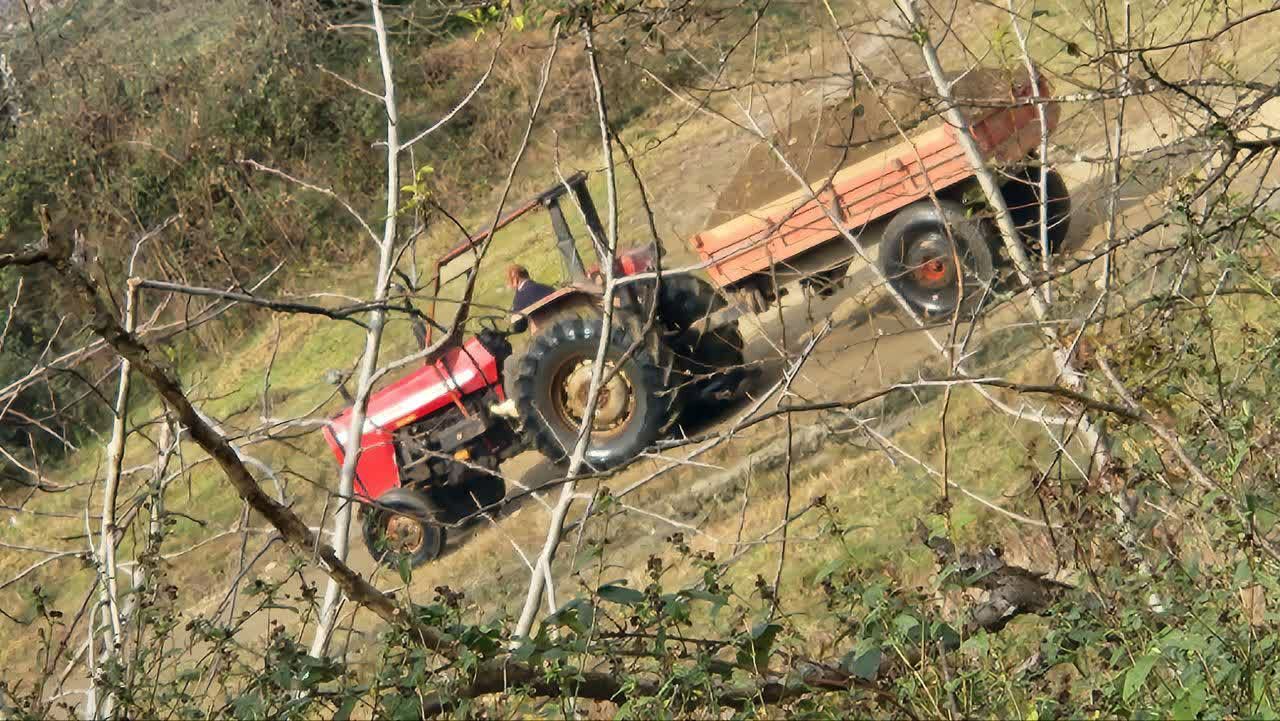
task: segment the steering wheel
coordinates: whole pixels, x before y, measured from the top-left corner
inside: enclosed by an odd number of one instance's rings
[[[499,329],[496,317],[491,315],[484,315],[477,318],[478,322],[482,329],[489,330],[499,334],[503,331]]]

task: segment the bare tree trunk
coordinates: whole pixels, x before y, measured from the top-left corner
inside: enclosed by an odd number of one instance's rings
[[[1040,170],[1037,184],[1039,197],[1044,201],[1039,204],[1039,221],[1038,234],[1041,250],[1041,269],[1047,274],[1051,269],[1051,254],[1049,248],[1048,187],[1047,189],[1049,142],[1048,115],[1045,100],[1037,97],[1034,103],[1040,130],[1040,141],[1039,148]],[[1019,24],[1012,0],[1008,0],[1007,6],[1010,19],[1010,23],[1022,54],[1029,81],[1039,96],[1039,89],[1042,85],[1040,72],[1033,60],[1029,48],[1027,34]],[[1046,283],[1043,288],[1044,296],[1047,302],[1053,303],[1052,284]]]
[[[930,76],[944,108],[943,117],[956,131],[957,141],[963,149],[989,205],[993,211],[1003,243],[1013,261],[1021,281],[1033,290],[1028,293],[1033,312],[1040,324],[1040,330],[1054,349],[1053,358],[1065,386],[1077,391],[1082,390],[1085,376],[1076,366],[1071,348],[1063,344],[1050,320],[1047,291],[1036,292],[1032,279],[1035,270],[1028,256],[994,173],[987,165],[963,111],[956,105],[951,83],[947,80],[936,47],[930,38],[912,0],[895,0],[907,21],[914,28]],[[1132,562],[1146,575],[1150,576],[1151,568],[1137,551],[1137,534],[1123,487],[1110,477],[1114,465],[1108,440],[1101,423],[1087,412],[1081,411],[1077,427],[1083,443],[1091,451],[1096,471],[1107,487],[1122,531],[1122,543]],[[1160,600],[1153,595],[1148,602],[1153,609],[1161,608]],[[1040,199],[1042,207],[1050,200],[1043,195]]]
[[[344,443],[344,459],[338,486],[339,505],[333,521],[333,548],[338,558],[345,561],[349,551],[349,537],[353,513],[355,472],[360,453],[367,406],[375,375],[386,315],[383,305],[386,300],[394,263],[398,224],[399,166],[400,146],[395,88],[385,22],[380,1],[372,0],[372,12],[384,86],[383,100],[387,119],[386,139],[387,157],[385,223],[379,246],[379,265],[375,279],[373,297],[379,307],[370,313],[364,351],[359,365],[356,394],[347,437]],[[325,654],[335,626],[340,606],[340,588],[335,579],[330,578],[327,583],[316,630],[310,650],[311,655],[319,657]]]
[[[611,333],[615,289],[612,260],[616,251],[618,215],[615,170],[607,111],[593,37],[589,22],[584,31],[595,95],[607,179],[608,199],[608,238],[592,240],[604,246],[606,258],[602,258],[601,269],[605,277],[601,338],[595,357],[583,419],[576,443],[571,455],[567,475],[572,478],[581,470],[589,442],[601,385],[606,368],[605,357]],[[567,514],[575,497],[576,482],[565,483],[549,519],[547,535],[531,576],[524,603],[514,634],[517,639],[528,637],[545,593],[551,594],[551,565],[562,538]]]
[[[111,436],[107,449],[107,459],[98,554],[101,580],[99,601],[103,615],[103,651],[96,666],[92,667],[93,683],[98,684],[101,665],[115,656],[120,650],[123,637],[123,625],[118,593],[116,551],[117,532],[116,521],[116,508],[124,453],[132,367],[129,360],[122,357],[118,374],[119,380]],[[124,329],[130,333],[134,331],[136,323],[137,284],[131,280],[128,284],[124,314]],[[99,690],[93,712],[94,717],[111,717],[114,712],[114,697],[109,691]]]

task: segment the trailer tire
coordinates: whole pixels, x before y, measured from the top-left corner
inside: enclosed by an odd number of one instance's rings
[[[520,363],[515,383],[517,408],[522,427],[534,447],[554,463],[565,462],[575,445],[589,384],[590,369],[603,333],[603,320],[565,316],[534,337]],[[642,344],[620,366],[598,400],[595,421],[597,429],[593,431],[584,459],[591,468],[604,469],[629,461],[655,441],[667,423],[673,395],[665,392],[662,373]],[[606,353],[606,360],[612,367],[632,345],[631,337],[624,329],[613,328]]]
[[[963,205],[955,201],[925,199],[907,206],[897,212],[887,225],[881,242],[879,264],[887,280],[918,313],[931,320],[952,315],[959,306],[963,313],[970,313],[995,275],[989,227],[978,218],[967,216]],[[962,272],[957,272],[954,260],[960,258]]]
[[[1015,224],[1029,249],[1036,255],[1043,255],[1040,239],[1040,171],[1038,166],[1024,166],[1012,174],[1012,178],[1001,187],[1001,192]],[[1061,249],[1066,239],[1070,228],[1071,202],[1069,192],[1062,176],[1055,169],[1048,169],[1045,175],[1047,196],[1048,254],[1053,255]]]

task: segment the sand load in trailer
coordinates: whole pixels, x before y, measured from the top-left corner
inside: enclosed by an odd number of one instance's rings
[[[958,129],[944,123],[924,81],[882,87],[883,101],[866,91],[782,127],[768,142],[756,145],[719,197],[710,220],[717,225],[694,236],[690,242],[706,265],[711,280],[724,292],[737,295],[748,308],[758,311],[778,298],[778,287],[797,279],[823,287],[843,276],[856,252],[827,214],[830,209],[870,252],[871,257],[885,259],[878,242],[895,213],[922,201],[932,204],[931,193],[944,202],[941,212],[950,216],[948,203],[971,204],[981,196],[975,192],[974,171],[957,139]],[[953,89],[959,105],[971,122],[971,131],[988,163],[1000,170],[1017,223],[1030,228],[1038,218],[1038,163],[1033,154],[1042,139],[1038,111],[1029,98],[1049,95],[1046,82],[1035,93],[1025,74],[1011,74],[996,70],[974,70],[959,81]],[[905,287],[932,279],[945,282],[925,293],[903,292],[921,299],[916,309],[931,313],[948,312],[955,303],[927,302],[929,294],[955,287],[958,273],[931,264],[933,257],[911,257],[921,249],[950,252],[949,244],[919,238],[895,238],[898,257],[896,279]],[[1065,235],[1070,203],[1058,173],[1049,171],[1052,241]],[[990,248],[962,248],[985,276],[990,274]],[[958,218],[961,234],[990,236],[990,230]],[[1058,108],[1046,105],[1049,130],[1057,124]],[[792,168],[787,168],[774,154],[780,151]],[[927,235],[916,222],[914,236]],[[810,187],[800,188],[797,173]]]

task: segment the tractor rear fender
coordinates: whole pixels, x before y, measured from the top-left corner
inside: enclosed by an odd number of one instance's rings
[[[571,285],[559,289],[535,303],[523,309],[520,313],[529,323],[529,331],[534,334],[542,327],[548,325],[553,317],[558,317],[564,314],[570,314],[586,316],[599,316],[603,294],[598,287],[583,285]]]

